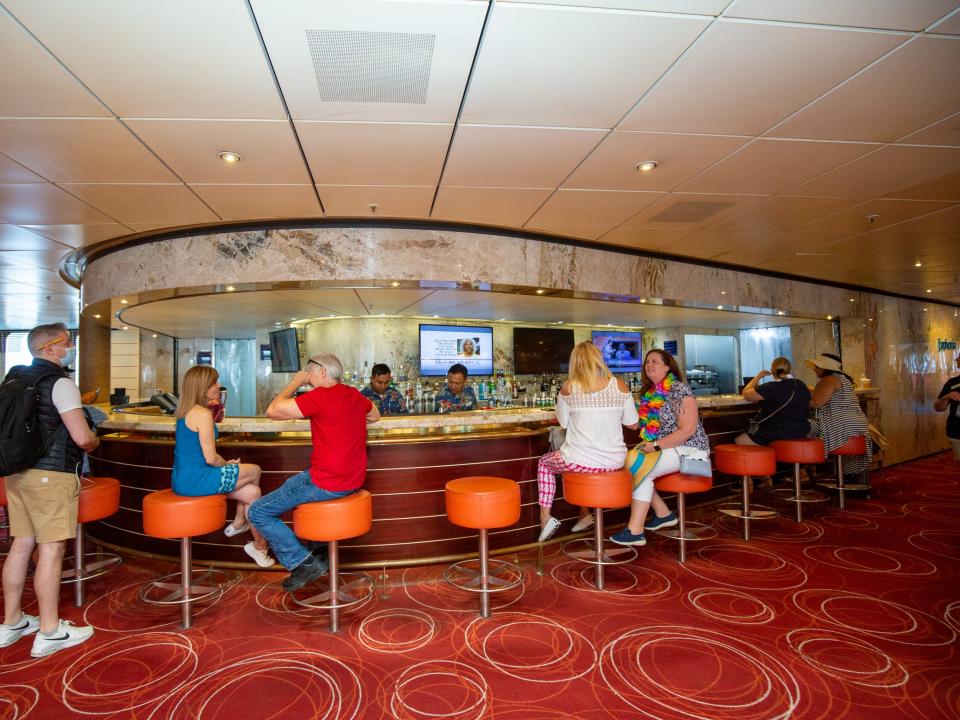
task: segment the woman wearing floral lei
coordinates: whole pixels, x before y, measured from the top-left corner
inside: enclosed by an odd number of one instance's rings
[[[629,524],[610,538],[615,544],[643,546],[646,542],[644,531],[675,526],[678,521],[654,489],[654,478],[679,471],[681,456],[689,456],[699,460],[709,460],[709,443],[698,414],[696,400],[690,388],[684,383],[675,359],[669,352],[658,349],[648,351],[644,361],[641,394],[638,410],[641,441],[627,456],[625,467],[634,474],[634,487]],[[645,519],[652,503],[656,516],[649,521]]]

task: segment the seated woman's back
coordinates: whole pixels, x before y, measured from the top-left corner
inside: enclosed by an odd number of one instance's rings
[[[623,462],[626,455],[622,426],[634,424],[637,420],[635,405],[631,394],[623,381],[611,376],[609,380],[592,382],[593,387],[582,389],[569,381],[565,383],[557,402],[557,416],[560,423],[567,430],[566,437],[562,450],[563,456],[572,462],[589,467],[613,467]]]

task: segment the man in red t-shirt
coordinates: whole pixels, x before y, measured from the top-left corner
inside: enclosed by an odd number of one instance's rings
[[[249,519],[267,540],[278,561],[292,573],[283,583],[283,589],[291,593],[327,572],[326,545],[321,545],[312,554],[279,517],[301,504],[337,499],[353,493],[363,485],[366,472],[366,425],[380,419],[378,409],[356,389],[341,384],[343,366],[336,355],[321,353],[312,357],[307,364],[273,400],[266,410],[267,417],[277,420],[309,418],[313,447],[309,469],[286,480],[282,486],[259,499],[249,509]],[[297,389],[307,383],[314,389],[294,399]]]

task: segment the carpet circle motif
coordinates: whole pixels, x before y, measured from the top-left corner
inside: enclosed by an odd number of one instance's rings
[[[593,566],[575,561],[568,561],[552,566],[550,572],[552,578],[557,582],[576,591],[596,593],[598,599],[608,598],[612,595],[626,595],[632,598],[652,598],[666,593],[670,588],[671,582],[664,574],[650,568],[636,565],[626,565],[606,566],[604,573],[604,590],[597,590],[595,583],[595,570]],[[610,599],[614,602],[621,603],[621,599]]]
[[[432,572],[432,576],[425,576],[416,582],[407,582],[407,575],[414,569],[408,568],[404,569],[402,584],[404,592],[412,601],[425,608],[447,612],[476,613],[478,600],[477,593],[458,589],[446,582],[443,578],[445,567],[428,568]],[[517,588],[502,592],[495,592],[490,595],[490,606],[492,610],[502,609],[521,601],[526,591],[526,580],[517,586]],[[422,572],[421,568],[415,569]]]
[[[141,632],[176,627],[180,621],[179,605],[160,606],[147,604],[139,599],[139,590],[143,583],[138,582],[118,587],[89,601],[83,612],[83,622],[99,630],[110,632]],[[193,603],[192,616],[195,618],[205,613],[212,607],[213,603]]]
[[[807,574],[801,567],[755,545],[724,543],[711,543],[695,551],[694,556],[702,562],[682,564],[683,569],[712,583],[749,590],[786,590],[802,586],[807,581]]]
[[[429,660],[406,668],[397,679],[390,700],[390,708],[394,717],[400,720],[409,720],[427,718],[446,718],[450,720],[476,720],[487,714],[490,692],[483,675],[473,667],[460,662],[445,660]]]
[[[809,522],[801,523],[789,522],[774,519],[766,521],[752,521],[751,530],[760,535],[764,541],[794,543],[813,543],[823,536],[825,530],[817,524]],[[717,528],[726,535],[738,537],[742,535],[742,520],[726,515],[719,515],[716,522]]]
[[[822,562],[846,569],[871,573],[907,576],[923,576],[936,574],[938,570],[934,564],[910,554],[887,549],[860,547],[820,545],[803,549],[804,555],[815,562]]]
[[[931,521],[949,524],[955,523],[957,517],[960,517],[960,506],[954,503],[936,502],[911,502],[901,506],[902,511],[909,515]]]
[[[836,513],[826,514],[819,518],[819,522],[826,526],[838,528],[844,530],[878,530],[880,526],[875,522],[862,515],[855,512]]]
[[[765,624],[771,622],[775,616],[775,612],[764,602],[758,598],[738,591],[721,588],[701,588],[690,591],[687,595],[687,599],[694,608],[708,617],[725,622],[740,624]]]
[[[413,609],[396,608],[378,611],[364,618],[357,630],[357,641],[368,650],[383,653],[394,653],[410,651],[424,646],[432,641],[436,634],[437,628],[435,621],[426,613]]]
[[[907,538],[907,542],[911,545],[926,552],[953,560],[960,560],[960,531],[954,530],[944,530],[926,529]]]
[[[842,682],[871,687],[892,688],[903,686],[909,679],[909,674],[901,664],[882,650],[859,638],[837,631],[810,628],[791,631],[785,636],[789,645],[805,662],[817,671],[828,675]]]
[[[0,685],[0,717],[11,720],[25,720],[39,701],[39,690],[26,685]]]

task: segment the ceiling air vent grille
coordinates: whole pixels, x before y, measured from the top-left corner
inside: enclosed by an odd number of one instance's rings
[[[675,223],[699,223],[728,208],[732,207],[735,203],[721,202],[680,201],[648,220],[652,222]]]
[[[433,58],[435,35],[420,33],[376,32],[341,30],[307,30],[306,34],[322,102],[425,104]]]

